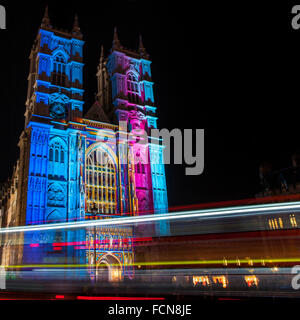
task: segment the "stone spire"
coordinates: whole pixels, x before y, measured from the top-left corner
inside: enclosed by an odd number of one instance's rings
[[[73,26],[72,32],[75,33],[80,33],[80,29],[78,20],[78,16],[79,15],[75,14]]]
[[[117,30],[116,26],[114,29],[113,43],[112,48],[113,49],[121,49],[122,47],[118,37]]]
[[[101,46],[101,50],[100,59],[100,63],[103,63],[104,59],[104,48],[102,44]]]
[[[142,37],[140,33],[139,38],[139,47],[138,51],[141,57],[148,58],[149,56],[144,46],[142,41]]]
[[[45,11],[42,21],[41,27],[49,27],[49,28],[51,27],[50,20],[48,13],[48,4],[45,9]]]

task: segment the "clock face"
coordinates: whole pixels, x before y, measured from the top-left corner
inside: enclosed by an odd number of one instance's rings
[[[50,106],[50,116],[53,118],[58,119],[62,119],[66,118],[67,114],[67,111],[66,104],[59,102],[53,102]]]

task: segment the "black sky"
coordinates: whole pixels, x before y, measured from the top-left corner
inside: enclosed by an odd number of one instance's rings
[[[300,66],[300,31],[293,31],[290,26],[292,3],[280,7],[259,3],[225,3],[220,1],[209,4],[193,1],[189,2],[125,0],[120,1],[48,1],[51,21],[54,26],[68,29],[72,27],[74,13],[78,13],[80,25],[86,42],[84,56],[85,67],[84,72],[86,99],[85,110],[92,104],[96,89],[96,68],[102,43],[108,53],[112,40],[113,27],[117,26],[121,42],[125,47],[136,48],[138,44],[138,33],[142,33],[145,45],[152,60],[152,73],[155,84],[155,95],[160,128],[205,128],[205,172],[199,176],[185,176],[184,166],[172,165],[166,167],[169,202],[170,206],[215,201],[239,199],[252,197],[258,189],[258,165],[263,161],[272,161],[275,167],[289,166],[289,156],[300,149],[299,105],[300,87]],[[27,1],[4,4],[7,11],[7,30],[0,30],[0,89],[1,123],[0,132],[1,156],[0,181],[4,181],[11,172],[18,155],[17,141],[23,127],[29,63],[28,56],[47,2]]]

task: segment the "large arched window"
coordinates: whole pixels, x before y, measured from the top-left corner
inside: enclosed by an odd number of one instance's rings
[[[94,213],[115,213],[116,211],[117,200],[116,197],[116,172],[113,160],[108,153],[99,146],[91,151],[87,156],[86,161],[86,198],[87,212]]]
[[[132,72],[127,75],[127,87],[128,97],[129,101],[137,103],[139,100],[139,96],[138,79]]]
[[[66,63],[65,59],[62,54],[59,54],[54,57],[53,65],[52,80],[53,84],[61,86],[65,86],[66,84]]]

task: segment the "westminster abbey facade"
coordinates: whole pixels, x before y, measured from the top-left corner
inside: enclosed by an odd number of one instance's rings
[[[156,107],[154,101],[150,62],[149,57],[140,38],[138,51],[125,49],[121,44],[115,28],[112,47],[108,56],[104,55],[103,47],[99,53],[100,59],[96,74],[98,87],[95,103],[83,114],[84,98],[83,73],[84,61],[83,52],[84,41],[76,16],[71,33],[52,27],[47,8],[31,51],[25,117],[25,126],[19,141],[20,157],[14,169],[13,176],[0,191],[1,201],[1,225],[5,227],[79,221],[90,219],[100,219],[147,214],[165,213],[168,209],[166,184],[163,160],[163,147],[158,143],[129,141],[126,131],[136,132],[137,137],[140,131],[148,132],[152,128],[156,128]],[[92,264],[103,262],[120,264],[120,272],[115,277],[122,277],[127,274],[126,263],[134,261],[133,247],[130,241],[122,242],[123,238],[132,239],[132,229],[109,228],[98,229],[96,234],[85,233],[80,240],[88,241],[85,249],[77,250],[78,262]],[[1,262],[3,266],[20,263],[44,263],[41,253],[33,254],[22,248],[12,250],[3,235]],[[24,242],[34,244],[39,242],[40,235],[36,233]],[[55,233],[48,242],[60,240],[66,242],[62,235]],[[93,241],[97,244],[93,251],[88,249]],[[126,128],[119,126],[121,122]]]

